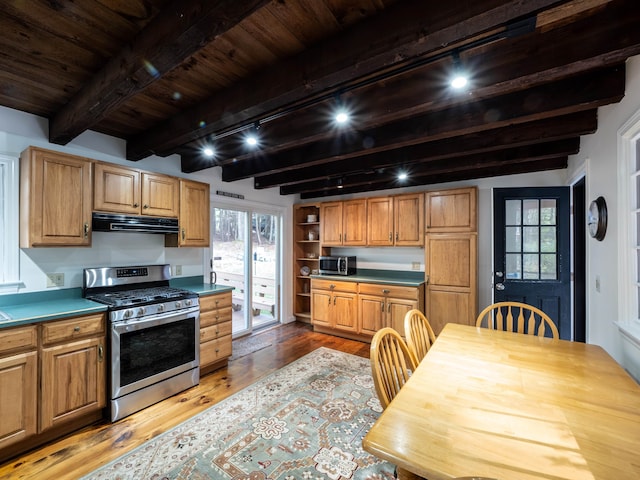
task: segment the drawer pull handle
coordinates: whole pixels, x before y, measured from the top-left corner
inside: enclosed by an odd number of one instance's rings
[[[74,328],[74,332],[78,332],[80,331],[80,327],[79,326],[75,326]]]
[[[384,294],[389,294],[390,292],[391,291],[387,289],[383,289],[382,292]]]
[[[100,344],[98,348],[98,361],[101,362],[103,361],[104,351],[104,349],[102,344]]]

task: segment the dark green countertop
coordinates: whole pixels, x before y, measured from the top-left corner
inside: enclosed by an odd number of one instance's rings
[[[82,288],[72,288],[59,290],[6,295],[0,295],[0,329],[10,327],[89,314],[106,311],[109,306],[82,298]],[[170,285],[178,288],[182,288],[193,291],[202,296],[231,291],[233,287],[223,285],[203,283],[202,277],[187,277],[189,278],[171,279]]]
[[[425,282],[425,273],[418,271],[402,271],[388,270],[366,269],[357,268],[357,274],[348,276],[338,275],[311,275],[311,279],[327,279],[339,281],[346,281],[362,283],[370,283],[418,287]]]
[[[0,329],[9,327],[88,314],[107,311],[108,306],[82,298],[82,288],[74,288],[53,291],[38,292],[0,296]]]

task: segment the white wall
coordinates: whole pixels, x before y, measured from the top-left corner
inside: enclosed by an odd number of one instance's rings
[[[602,195],[606,200],[609,214],[607,232],[603,241],[588,239],[587,246],[587,342],[600,345],[627,368],[636,378],[640,380],[640,345],[636,342],[627,341],[622,335],[614,322],[628,320],[622,319],[618,303],[619,284],[618,257],[620,237],[620,220],[624,221],[624,213],[620,212],[618,193],[621,187],[617,166],[618,131],[636,112],[640,111],[640,56],[636,56],[627,61],[625,98],[617,104],[600,108],[598,114],[598,129],[595,134],[582,137],[580,153],[570,158],[568,175],[572,176],[581,170],[586,170],[586,189],[588,202]],[[600,280],[600,292],[596,288],[596,277]]]
[[[152,156],[135,163],[125,160],[126,148],[125,141],[109,136],[89,131],[82,134],[65,146],[48,143],[48,123],[46,119],[0,106],[0,153],[17,158],[24,149],[31,145],[88,157],[94,159],[205,182],[211,184],[211,199],[213,205],[230,204],[230,199],[214,194],[218,190],[245,195],[245,200],[234,200],[237,206],[251,203],[283,209],[285,215],[284,252],[292,252],[291,206],[295,198],[279,195],[278,189],[254,190],[252,179],[229,183],[221,182],[221,168],[215,167],[191,174],[185,174],[180,171],[180,158],[175,155],[165,158]],[[91,248],[43,248],[21,249],[19,253],[21,292],[48,290],[46,286],[46,273],[64,273],[64,288],[82,287],[82,269],[86,267],[162,263],[182,266],[182,277],[203,275],[205,262],[209,255],[209,248],[164,248],[164,236],[149,234],[93,232]],[[293,319],[291,301],[287,300],[283,306],[283,319]],[[291,259],[286,254],[284,272],[291,271]],[[291,286],[289,281],[284,289],[286,298],[291,298]],[[16,213],[20,206],[15,205]]]

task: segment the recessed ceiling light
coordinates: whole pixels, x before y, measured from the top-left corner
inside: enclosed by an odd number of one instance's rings
[[[459,73],[454,76],[454,77],[451,82],[451,86],[456,89],[461,89],[465,87],[468,83],[468,81],[467,77]]]
[[[340,124],[344,124],[348,122],[349,118],[349,116],[347,112],[343,110],[341,110],[336,113],[334,118],[335,118],[336,123]]]

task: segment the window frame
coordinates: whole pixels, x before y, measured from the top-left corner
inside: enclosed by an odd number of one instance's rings
[[[618,134],[618,194],[619,211],[618,216],[618,282],[619,328],[627,337],[640,346],[640,283],[638,267],[638,257],[640,250],[640,227],[638,217],[640,210],[640,184],[638,183],[640,175],[640,109],[619,129]]]
[[[0,176],[0,193],[3,197],[2,208],[0,220],[4,220],[4,226],[1,230],[4,248],[0,250],[0,293],[17,292],[19,284],[19,186],[19,158],[0,153],[0,163],[5,175]]]

